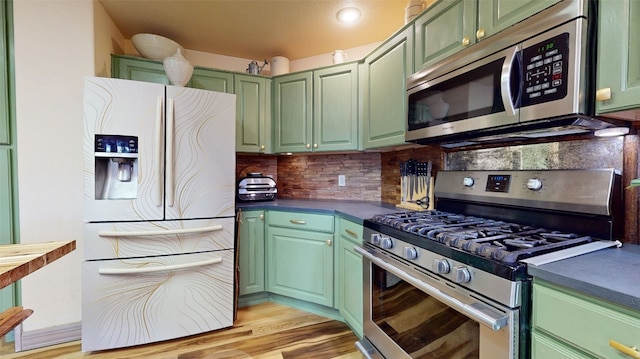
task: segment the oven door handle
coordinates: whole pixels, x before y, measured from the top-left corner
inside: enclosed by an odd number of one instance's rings
[[[464,303],[450,296],[436,288],[418,279],[413,276],[398,269],[394,266],[381,259],[376,257],[363,248],[357,246],[353,249],[369,261],[390,272],[401,279],[418,288],[424,292],[463,314],[495,331],[502,329],[508,325],[508,317],[497,312],[493,308],[480,302],[469,304]]]

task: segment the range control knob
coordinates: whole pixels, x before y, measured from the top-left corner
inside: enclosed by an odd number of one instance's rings
[[[450,272],[450,266],[447,260],[445,259],[434,259],[433,262],[433,269],[436,273],[441,274],[446,274]]]
[[[380,240],[380,246],[384,249],[390,249],[393,247],[393,243],[390,237],[382,237]]]
[[[543,186],[543,181],[538,178],[530,178],[529,180],[528,178],[526,185],[527,189],[534,191],[536,191],[540,190]]]
[[[473,178],[469,177],[464,177],[463,180],[463,185],[466,187],[471,187],[473,186],[475,182]]]
[[[453,268],[453,279],[455,283],[467,283],[471,281],[471,275],[469,271],[466,267],[457,266]]]
[[[413,260],[417,258],[418,257],[418,253],[415,247],[404,247],[404,258],[408,260]]]
[[[375,245],[379,245],[380,244],[380,240],[381,236],[379,233],[375,233],[371,235],[371,243]]]

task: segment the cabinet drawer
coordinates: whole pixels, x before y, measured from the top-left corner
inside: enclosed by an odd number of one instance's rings
[[[339,224],[338,228],[340,229],[340,234],[341,238],[347,239],[355,244],[361,244],[363,237],[363,226],[343,218],[339,218]]]
[[[269,226],[274,226],[297,229],[333,233],[334,231],[334,216],[330,215],[313,214],[309,213],[268,211],[268,222]]]
[[[609,345],[609,340],[613,339],[629,347],[640,347],[640,313],[610,304],[592,297],[584,296],[570,290],[536,280],[533,290],[533,325],[536,330],[540,330],[549,334],[598,357],[608,358],[623,357],[621,353]]]

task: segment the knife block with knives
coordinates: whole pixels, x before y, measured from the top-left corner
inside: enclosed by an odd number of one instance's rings
[[[421,211],[434,209],[433,187],[434,181],[431,174],[432,170],[432,162],[419,162],[414,159],[410,159],[404,162],[400,162],[400,175],[401,203],[395,207]]]

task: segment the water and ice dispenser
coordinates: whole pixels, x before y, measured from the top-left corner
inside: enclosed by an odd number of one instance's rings
[[[133,136],[107,135],[95,134],[95,199],[137,199],[138,185],[138,137]]]

